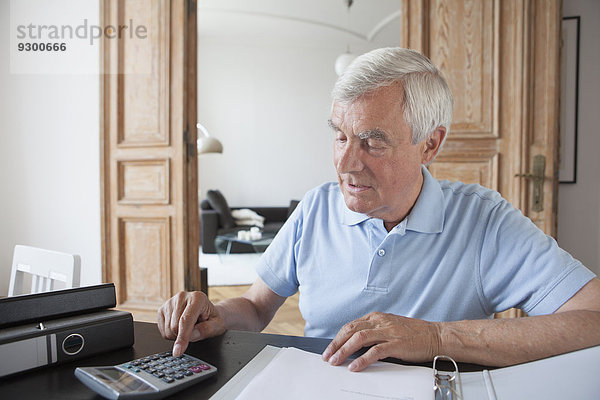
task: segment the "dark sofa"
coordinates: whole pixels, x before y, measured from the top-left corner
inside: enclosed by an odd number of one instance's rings
[[[200,229],[202,252],[212,254],[216,253],[215,242],[216,235],[244,230],[248,230],[251,226],[235,225],[233,222],[230,211],[224,198],[218,191],[208,191],[207,198],[200,203]],[[245,208],[249,208],[265,218],[263,232],[266,233],[277,233],[299,202],[293,200],[288,207],[235,207],[236,209]],[[231,253],[249,253],[254,252],[252,246],[246,244],[234,242],[231,248]]]

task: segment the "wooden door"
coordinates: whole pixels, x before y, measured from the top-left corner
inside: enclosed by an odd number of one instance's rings
[[[195,0],[107,0],[101,2],[103,27],[115,27],[111,38],[104,38],[103,47],[102,152],[102,177],[103,281],[116,283],[118,308],[131,311],[137,319],[155,320],[157,307],[179,290],[200,290],[202,285],[198,263],[199,233],[198,229],[196,137],[196,27]],[[119,38],[114,36],[120,31],[125,33]]]
[[[559,0],[410,0],[405,2],[404,45],[422,51],[441,69],[448,81],[454,95],[455,109],[451,131],[444,148],[430,169],[436,178],[475,183],[497,190],[549,235],[556,235],[557,172],[559,81],[559,41],[561,6]],[[545,159],[542,199],[533,196],[534,180],[518,176],[531,174],[535,155],[543,155]]]

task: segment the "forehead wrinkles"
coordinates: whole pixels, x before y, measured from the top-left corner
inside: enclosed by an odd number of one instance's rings
[[[386,107],[382,108],[378,103],[369,102],[370,98],[365,99],[363,98],[351,103],[347,103],[335,104],[332,114],[331,120],[328,121],[331,128],[344,134],[354,136],[362,140],[371,139],[380,140],[389,144],[394,142],[393,138],[395,129],[399,128],[393,115],[393,110]],[[387,125],[387,128],[382,127]]]
[[[378,121],[385,119],[383,116],[372,107],[367,106],[364,104],[358,104],[359,100],[348,104],[336,104],[331,117],[332,127],[342,130],[345,134],[353,134],[358,135],[364,132],[372,130],[380,130]]]

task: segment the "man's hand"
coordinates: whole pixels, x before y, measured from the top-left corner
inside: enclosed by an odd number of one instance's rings
[[[351,355],[363,347],[372,346],[367,352],[352,362],[348,368],[352,371],[360,371],[376,361],[388,357],[393,357],[412,362],[419,362],[432,360],[441,347],[440,330],[436,323],[389,314],[375,312],[344,325],[323,353],[323,359],[333,365],[340,365]]]
[[[158,311],[158,327],[161,334],[164,338],[172,340],[175,339],[173,350],[173,356],[176,357],[183,353],[191,340],[192,342],[219,335],[225,332],[225,325],[222,317],[204,293],[200,292],[180,292],[162,305]]]

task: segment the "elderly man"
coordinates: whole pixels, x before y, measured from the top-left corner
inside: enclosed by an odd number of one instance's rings
[[[258,263],[259,278],[243,296],[213,304],[201,293],[179,293],[160,308],[157,323],[164,338],[176,339],[173,350],[176,355],[185,351],[187,343],[223,333],[227,329],[262,331],[288,296],[300,291],[300,309],[306,322],[305,335],[334,338],[323,354],[323,359],[337,366],[362,347],[373,346],[348,366],[357,372],[377,360],[390,356],[416,362],[429,360],[441,353],[460,361],[499,366],[513,364],[600,344],[600,281],[495,192],[477,185],[435,180],[424,166],[433,161],[445,140],[451,121],[453,96],[434,64],[417,52],[399,48],[373,50],[357,59],[335,84],[330,125],[335,135],[334,160],[339,182],[326,184],[309,191]],[[525,310],[531,317],[507,320],[492,320],[493,313],[513,307]]]

